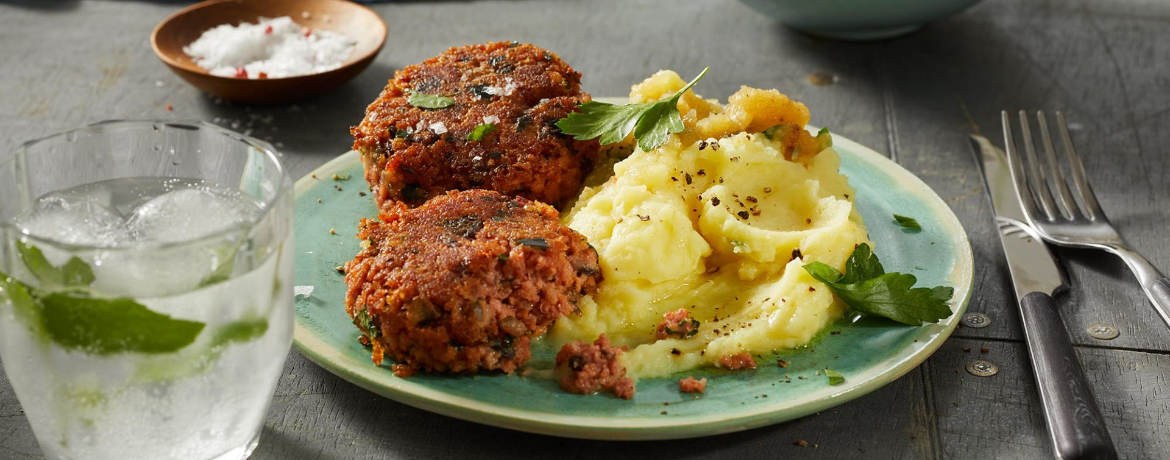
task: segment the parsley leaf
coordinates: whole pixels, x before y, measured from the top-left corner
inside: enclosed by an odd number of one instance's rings
[[[953,288],[944,286],[929,288],[912,288],[917,281],[914,275],[894,272],[886,274],[876,255],[872,254],[868,244],[860,244],[846,262],[846,273],[842,274],[827,264],[815,261],[802,267],[816,279],[824,283],[842,300],[853,309],[865,314],[884,317],[904,324],[917,326],[925,322],[934,323],[953,314],[947,302],[953,295]]]
[[[487,123],[478,125],[466,136],[466,140],[473,141],[479,141],[498,128],[493,124]]]
[[[916,230],[921,230],[920,224],[913,218],[896,214],[893,214],[894,219],[898,225],[905,229]]]
[[[876,255],[872,253],[871,249],[868,244],[862,244],[856,247],[854,251],[846,262],[846,274],[835,282],[842,284],[852,284],[869,279],[878,277],[885,274],[884,269]],[[832,273],[837,274],[836,269]]]
[[[837,371],[825,368],[824,372],[828,379],[830,385],[837,385],[844,382],[845,379],[843,375]]]
[[[664,331],[667,335],[674,336],[684,339],[697,335],[701,323],[697,319],[691,318],[687,318],[687,321],[679,323],[677,329],[673,328],[668,325],[664,328]]]
[[[523,238],[516,240],[516,243],[526,246],[533,247],[541,249],[548,249],[552,246],[543,238],[535,237],[537,238]]]
[[[381,331],[376,322],[366,309],[362,309],[355,317],[355,322],[366,334],[370,338],[376,338],[381,335]]]
[[[426,109],[439,109],[449,107],[455,104],[454,99],[445,95],[419,93],[411,91],[407,100],[409,104],[415,107]]]
[[[708,72],[709,68],[705,68],[701,73],[685,86],[670,97],[659,101],[636,104],[616,105],[593,101],[580,105],[577,111],[558,121],[556,125],[563,133],[572,136],[577,140],[585,140],[599,138],[600,144],[607,145],[622,141],[632,133],[639,147],[644,151],[649,151],[662,145],[670,134],[682,132],[685,128],[676,105],[682,95],[693,86]]]
[[[822,149],[832,147],[833,144],[832,137],[827,127],[825,127],[820,129],[815,137],[819,143]]]

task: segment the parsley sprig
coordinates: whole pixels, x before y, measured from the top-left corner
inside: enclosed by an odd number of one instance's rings
[[[829,385],[837,385],[844,382],[845,378],[840,372],[830,369],[825,368],[824,373],[828,379]]]
[[[598,138],[601,144],[606,145],[622,141],[632,133],[639,147],[644,151],[649,151],[662,145],[670,134],[679,133],[685,129],[677,105],[682,95],[699,81],[708,72],[709,66],[679,91],[668,98],[659,101],[636,104],[617,105],[594,101],[580,105],[577,111],[558,121],[555,125],[564,133],[572,136],[577,140],[586,140]]]
[[[489,134],[497,129],[496,125],[488,123],[478,125],[466,136],[466,140],[471,141],[480,141]]]
[[[867,243],[857,247],[846,262],[846,272],[842,274],[829,265],[816,261],[802,267],[816,279],[824,283],[851,308],[865,314],[883,317],[905,324],[917,326],[925,322],[935,323],[953,314],[947,302],[953,295],[953,288],[942,286],[930,288],[912,288],[917,281],[914,275],[894,272],[886,273],[877,256],[872,253]]]
[[[901,227],[908,230],[921,230],[922,228],[915,218],[910,217],[896,214],[893,214],[893,217],[896,223]]]
[[[439,94],[428,94],[409,91],[407,100],[409,104],[415,107],[426,109],[440,109],[449,107],[455,104],[455,100],[451,97]]]

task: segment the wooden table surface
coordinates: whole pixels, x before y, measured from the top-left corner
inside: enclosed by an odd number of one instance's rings
[[[350,148],[349,130],[395,70],[461,44],[497,40],[527,41],[551,49],[584,74],[583,87],[594,95],[625,95],[630,85],[664,67],[689,76],[710,65],[699,92],[722,100],[743,85],[778,89],[809,105],[815,123],[887,154],[929,184],[953,209],[970,235],[977,275],[969,311],[988,314],[992,325],[983,329],[961,328],[925,363],[891,384],[862,398],[802,419],[744,432],[679,442],[598,442],[533,435],[465,422],[399,404],[354,386],[290,352],[255,459],[512,458],[538,453],[567,458],[770,458],[783,455],[837,458],[1052,458],[1005,264],[967,135],[976,131],[998,140],[1001,108],[1065,110],[1101,203],[1132,245],[1164,269],[1170,270],[1170,124],[1170,4],[1163,0],[990,0],[903,38],[871,43],[832,42],[796,33],[732,0],[684,1],[657,0],[428,2],[405,1],[373,5],[389,25],[389,41],[374,64],[356,79],[325,95],[287,105],[252,107],[221,102],[198,92],[171,73],[152,53],[148,37],[156,23],[189,2],[0,0],[0,151],[9,151],[25,140],[104,119],[204,119],[273,142],[286,153],[295,178]],[[1090,251],[1058,250],[1071,272],[1072,290],[1063,300],[1064,318],[1120,454],[1129,458],[1169,458],[1170,454],[1170,334],[1119,259]],[[0,376],[0,459],[42,459],[36,441],[6,378]],[[976,377],[960,369],[976,357],[994,362],[1001,370],[994,377]],[[1092,338],[1085,329],[1094,322],[1114,325],[1121,335],[1109,341]],[[819,71],[836,77],[835,85],[813,86],[807,77]]]

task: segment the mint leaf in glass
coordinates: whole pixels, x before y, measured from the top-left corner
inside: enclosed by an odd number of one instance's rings
[[[130,298],[104,299],[69,293],[50,293],[39,298],[45,331],[52,340],[63,347],[100,355],[123,353],[140,353],[153,354],[174,352],[191,344],[206,325],[201,322],[175,319],[167,315],[155,312]]]
[[[16,241],[17,247],[20,258],[27,268],[42,284],[42,288],[73,287],[87,287],[93,282],[95,278],[92,268],[82,260],[75,256],[70,259],[60,267],[53,266],[43,254],[42,250],[35,246],[21,241]]]

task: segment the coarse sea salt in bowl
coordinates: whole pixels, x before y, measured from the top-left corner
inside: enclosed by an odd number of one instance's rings
[[[386,24],[375,12],[361,5],[344,0],[211,0],[187,7],[162,21],[153,31],[151,41],[155,54],[174,72],[200,90],[231,101],[262,104],[286,102],[318,94],[346,82],[368,67],[384,44],[387,34]],[[290,17],[296,25],[286,27],[300,28],[311,36],[300,40],[289,37],[285,46],[277,47],[272,37],[248,36],[245,29],[263,20]],[[226,25],[240,27],[236,32],[222,28],[219,36],[196,47],[191,47],[206,31]],[[273,24],[272,36],[281,37],[283,21]],[[295,56],[321,52],[320,58],[299,59]],[[267,62],[242,65],[218,65],[260,60],[267,58]],[[199,61],[212,68],[204,68],[187,51],[202,57]],[[336,54],[352,48],[347,57],[338,59]]]

